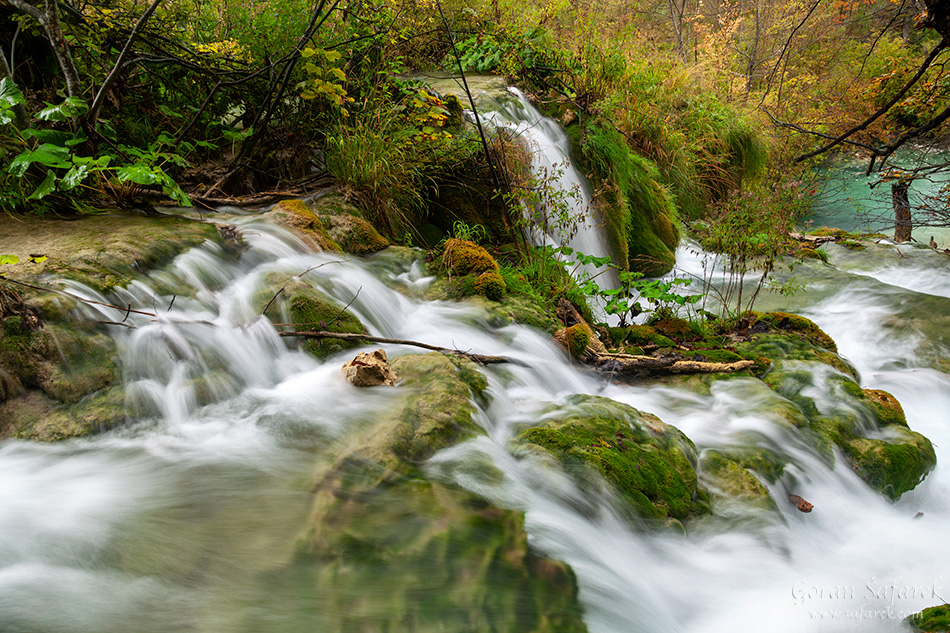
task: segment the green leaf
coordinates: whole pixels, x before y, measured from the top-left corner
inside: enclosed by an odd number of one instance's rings
[[[19,258],[14,255],[4,255],[0,254],[0,265],[10,265],[19,263]]]
[[[116,174],[120,182],[130,181],[137,184],[144,185],[150,185],[158,182],[158,176],[153,168],[139,163],[121,167],[116,170]]]
[[[67,121],[88,109],[88,106],[85,101],[77,97],[68,97],[60,105],[52,105],[47,103],[47,107],[36,113],[35,117],[40,120],[55,121]]]
[[[301,51],[301,56],[305,58],[309,58],[313,56],[316,52],[313,48],[307,47]]]
[[[0,80],[0,107],[11,108],[16,105],[21,105],[27,103],[23,94],[13,81],[11,81],[7,76]]]
[[[65,147],[45,143],[40,145],[34,150],[24,151],[13,159],[7,169],[11,173],[18,177],[22,177],[31,164],[36,163],[52,168],[70,168],[72,164],[70,158],[69,152]]]
[[[323,53],[324,58],[330,63],[334,62],[338,60],[343,56],[338,51],[326,50]]]
[[[55,190],[56,188],[56,175],[52,170],[48,170],[45,178],[43,181],[31,195],[27,197],[27,200],[39,200]]]
[[[87,165],[75,165],[64,175],[61,181],[61,189],[65,191],[73,189],[81,183],[89,173]]]
[[[182,114],[170,109],[170,108],[163,104],[159,104],[158,107],[159,111],[169,117],[174,118],[183,118]]]
[[[48,257],[44,255],[39,255],[35,256],[31,256],[28,258],[30,262],[40,264],[38,263],[42,263],[48,259]]]

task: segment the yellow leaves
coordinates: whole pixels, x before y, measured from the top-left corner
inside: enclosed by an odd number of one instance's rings
[[[196,44],[195,49],[198,53],[210,56],[225,58],[246,60],[250,59],[250,54],[248,50],[240,44],[232,40],[223,40],[214,42]]]
[[[308,100],[323,99],[338,107],[342,107],[346,103],[355,101],[348,95],[344,86],[346,79],[346,75],[342,68],[332,65],[342,59],[342,54],[337,51],[307,47],[301,50],[301,55],[304,59],[313,60],[304,64],[303,69],[308,75],[307,79],[297,85],[301,92],[301,97]]]

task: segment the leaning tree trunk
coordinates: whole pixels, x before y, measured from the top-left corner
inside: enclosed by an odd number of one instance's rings
[[[895,242],[906,242],[911,240],[912,225],[908,192],[910,182],[902,180],[892,184],[891,188],[892,192],[892,202],[895,214]]]

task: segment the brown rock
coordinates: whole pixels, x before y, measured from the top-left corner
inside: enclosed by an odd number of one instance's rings
[[[369,353],[360,353],[352,360],[346,363],[342,368],[344,376],[351,384],[360,387],[376,386],[380,385],[395,386],[399,376],[390,368],[386,354],[383,348]]]
[[[790,494],[788,499],[796,506],[798,510],[804,513],[808,513],[812,511],[813,505],[798,495]]]

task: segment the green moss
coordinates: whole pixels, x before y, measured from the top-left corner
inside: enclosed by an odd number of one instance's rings
[[[833,339],[824,332],[812,321],[802,316],[785,312],[770,312],[759,315],[759,320],[764,321],[776,329],[798,332],[816,345],[837,353],[837,347]]]
[[[649,345],[653,345],[663,348],[669,348],[676,347],[676,343],[672,340],[656,331],[653,327],[644,325],[634,325],[624,328],[608,327],[611,342],[616,345],[628,343],[632,343],[638,346]]]
[[[647,159],[637,155],[630,149],[622,135],[614,128],[588,123],[582,143],[582,156],[587,165],[591,167],[603,190],[601,210],[608,239],[621,267],[651,276],[657,276],[668,272],[675,262],[675,250],[680,237],[675,222],[678,216],[672,197],[665,187],[659,183],[660,175],[656,165]]]
[[[126,419],[124,390],[120,387],[114,387],[86,397],[73,405],[62,404],[34,391],[0,404],[0,436],[41,441],[56,441],[98,433],[123,423]]]
[[[891,499],[897,499],[904,493],[916,487],[936,464],[936,457],[931,443],[924,436],[904,428],[898,435],[890,440],[859,438],[852,438],[845,441],[843,446],[845,453],[858,475],[872,487]]]
[[[342,248],[333,240],[322,222],[315,212],[303,200],[283,200],[276,204],[269,213],[269,217],[275,222],[287,228],[310,243],[314,247],[319,250],[342,252]]]
[[[448,273],[456,275],[466,275],[472,273],[481,273],[498,270],[498,266],[494,259],[485,249],[470,241],[452,238],[446,241],[443,253],[443,263]]]
[[[874,389],[865,389],[863,392],[874,411],[880,425],[887,425],[892,424],[907,427],[907,422],[903,409],[899,401],[892,395],[884,390]]]
[[[381,251],[390,245],[389,241],[385,238],[366,220],[354,215],[334,215],[330,216],[320,216],[321,220],[328,231],[328,236],[346,252],[361,256],[367,255]]]
[[[664,318],[650,322],[650,324],[657,332],[671,339],[680,340],[685,337],[689,337],[694,336],[689,322],[684,319],[672,318]]]
[[[822,261],[827,263],[828,259],[827,254],[822,251],[812,247],[803,247],[796,250],[793,255],[796,259],[807,260],[809,259]]]
[[[613,485],[640,516],[650,519],[685,518],[704,511],[703,498],[697,488],[697,478],[691,462],[696,456],[691,442],[675,429],[664,424],[657,418],[616,402],[592,396],[572,396],[567,407],[552,411],[543,425],[525,430],[516,440],[520,444],[538,447],[554,455],[563,466],[583,482],[588,478],[588,469],[592,469]]]
[[[722,500],[730,503],[736,501],[771,510],[775,509],[775,504],[767,489],[751,471],[749,467],[740,461],[729,457],[717,451],[709,450],[703,452],[700,469],[702,479],[708,489]]]
[[[905,620],[913,630],[922,633],[944,633],[950,629],[950,604],[944,604],[927,608],[916,614],[911,615]]]
[[[566,342],[567,349],[572,357],[579,357],[584,353],[591,340],[592,336],[590,328],[583,324],[578,323],[570,327],[566,328],[563,335]]]
[[[368,331],[355,315],[345,309],[343,305],[321,293],[313,287],[299,280],[286,281],[285,277],[273,273],[265,279],[265,285],[257,292],[254,303],[259,312],[267,305],[266,316],[278,323],[290,323],[285,329],[295,331],[304,331],[312,329],[337,332],[368,334]],[[331,339],[305,339],[298,341],[288,338],[284,340],[290,345],[300,344],[305,351],[318,358],[324,358],[342,351],[358,346],[360,342]]]
[[[500,301],[506,292],[506,284],[504,278],[495,270],[484,272],[475,277],[474,282],[474,291],[493,301]]]

